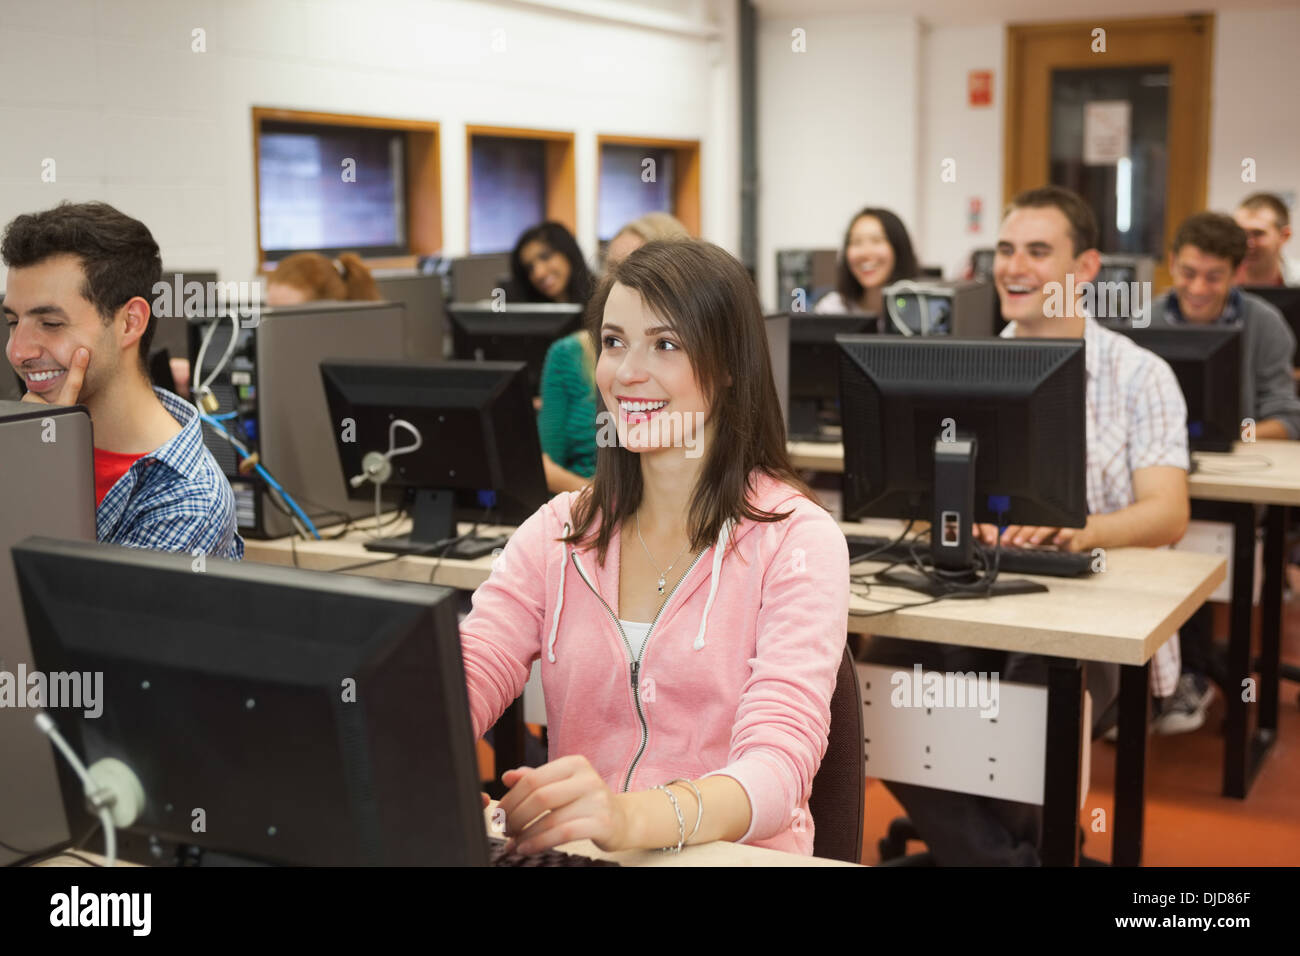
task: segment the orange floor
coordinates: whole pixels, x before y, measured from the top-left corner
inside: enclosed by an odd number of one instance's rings
[[[1300,684],[1282,680],[1278,736],[1245,801],[1220,796],[1223,759],[1222,723],[1225,712],[1222,697],[1217,697],[1201,730],[1190,734],[1151,738],[1147,770],[1146,818],[1143,863],[1148,866],[1300,866]],[[902,809],[878,780],[867,781],[863,863],[878,862],[877,841]],[[1107,822],[1113,814],[1114,746],[1098,740],[1093,749],[1091,782],[1082,823],[1089,825],[1094,807],[1104,808]],[[1300,602],[1293,601],[1285,607],[1283,660],[1300,664]],[[1087,832],[1084,852],[1092,858],[1110,860],[1110,832]],[[1226,618],[1220,607],[1215,632],[1226,635]]]

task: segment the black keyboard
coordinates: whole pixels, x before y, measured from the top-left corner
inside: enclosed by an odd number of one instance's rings
[[[616,867],[622,865],[612,861],[595,859],[575,854],[565,853],[554,849],[531,855],[524,855],[512,852],[508,854],[505,849],[507,843],[504,839],[489,837],[489,865],[495,867]]]
[[[1092,572],[1092,555],[1086,552],[1070,552],[1049,548],[1021,548],[1004,546],[1000,549],[998,563],[999,573],[1024,574],[1064,577],[1080,576]],[[905,543],[893,544],[893,539],[873,536],[848,535],[850,562],[854,562],[873,552],[878,552],[870,560],[911,562],[912,545]],[[930,552],[928,544],[916,546],[916,553],[923,558]]]

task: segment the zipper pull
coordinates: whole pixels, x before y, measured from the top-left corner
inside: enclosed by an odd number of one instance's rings
[[[631,686],[635,691],[638,687],[639,662],[634,660],[631,665]]]

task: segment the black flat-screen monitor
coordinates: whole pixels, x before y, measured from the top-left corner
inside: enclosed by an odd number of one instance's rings
[[[932,522],[931,547],[935,567],[958,571],[971,567],[971,525],[977,523],[1083,527],[1087,513],[1086,490],[1085,357],[1083,340],[974,339],[873,336],[838,336],[844,457],[844,519],[852,522],[868,517],[913,519]]]
[[[1165,360],[1171,367],[1178,381],[1186,403],[1189,448],[1193,451],[1228,452],[1239,438],[1242,420],[1242,371],[1241,329],[1233,327],[1206,327],[1187,324],[1177,327],[1151,327],[1138,329],[1123,323],[1103,323]]]
[[[1255,295],[1265,300],[1279,310],[1288,324],[1297,342],[1292,361],[1293,367],[1300,367],[1300,286],[1240,286],[1241,291]]]
[[[375,482],[357,478],[367,472],[367,457],[416,444],[417,432],[419,448],[390,457],[391,472],[381,482],[385,488],[406,490],[411,494],[413,527],[409,535],[367,543],[372,550],[438,554],[466,558],[490,551],[500,543],[496,538],[460,541],[451,546],[458,520],[519,525],[549,499],[525,367],[522,362],[401,362],[334,359],[320,363],[331,421],[352,426],[335,428],[335,441],[349,497],[374,500]]]
[[[837,335],[875,333],[880,325],[876,315],[858,315],[854,316],[791,312],[789,316],[789,377],[788,381],[789,431],[791,440],[825,440],[824,426],[839,425],[839,386],[838,375],[839,353],[835,340]]]
[[[306,865],[487,865],[488,851],[453,591],[426,585],[209,558],[197,569],[192,556],[31,537],[13,549],[14,565],[36,664],[45,674],[100,675],[99,714],[89,717],[83,707],[46,707],[59,730],[87,767],[113,757],[133,773],[143,797],[135,820],[117,832],[120,858],[157,865],[262,863]],[[80,780],[60,758],[61,798],[71,834],[87,833],[92,823]]]
[[[454,357],[459,360],[494,361],[521,361],[527,363],[529,387],[533,396],[539,394],[541,373],[547,351],[554,342],[578,330],[582,321],[582,306],[546,303],[513,305],[496,308],[492,306],[455,303],[447,308],[451,319]]]

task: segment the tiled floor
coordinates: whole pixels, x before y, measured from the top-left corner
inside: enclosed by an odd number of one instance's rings
[[[1150,866],[1300,866],[1300,685],[1284,680],[1280,697],[1278,737],[1245,801],[1220,797],[1223,756],[1222,720],[1226,709],[1220,696],[1211,707],[1206,724],[1194,734],[1151,738],[1148,762],[1144,864]],[[877,841],[901,809],[879,781],[870,780],[866,794],[864,864],[878,861]],[[1094,745],[1090,791],[1081,821],[1087,826],[1093,818],[1092,808],[1104,808],[1107,822],[1113,814],[1114,747],[1100,740]],[[1285,607],[1283,660],[1300,663],[1300,602]],[[1087,832],[1084,853],[1103,861],[1110,858],[1110,832]],[[1217,633],[1226,634],[1226,616],[1217,615]]]

